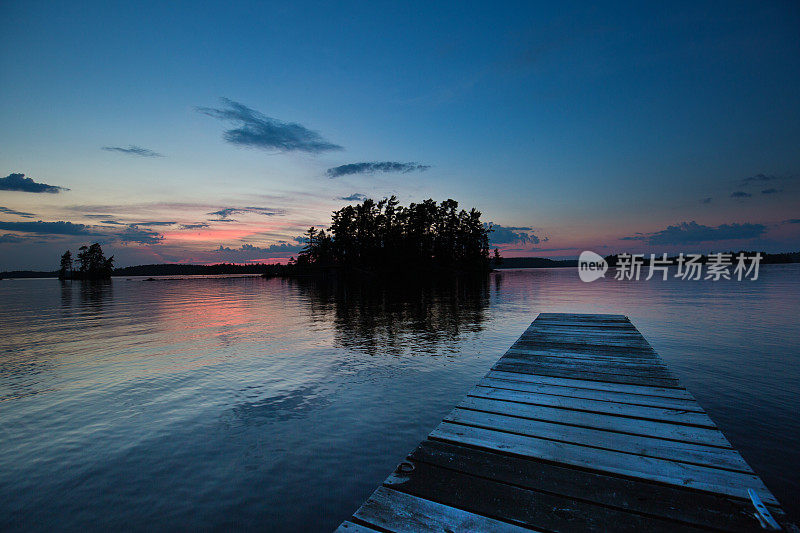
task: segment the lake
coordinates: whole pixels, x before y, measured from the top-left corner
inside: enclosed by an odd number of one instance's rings
[[[171,529],[314,531],[331,530],[347,517],[487,371],[541,311],[627,314],[795,519],[799,514],[800,435],[800,265],[765,265],[757,281],[579,281],[576,269],[505,270],[492,274],[485,280],[394,287],[247,277],[172,279],[115,278],[110,283],[66,282],[48,279],[0,280],[0,531]]]

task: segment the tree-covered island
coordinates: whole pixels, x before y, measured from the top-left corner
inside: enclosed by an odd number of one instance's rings
[[[114,270],[113,265],[114,257],[106,258],[99,243],[95,243],[90,246],[80,246],[77,256],[77,269],[74,268],[72,254],[68,249],[61,257],[59,273],[58,277],[63,280],[70,279],[85,279],[90,280],[105,279],[109,279]]]
[[[305,235],[305,247],[296,260],[291,260],[288,265],[275,265],[270,267],[265,276],[325,274],[333,271],[363,273],[379,275],[484,273],[489,272],[489,234],[492,228],[481,221],[481,213],[474,208],[469,211],[458,209],[458,202],[451,199],[438,203],[431,199],[405,207],[394,196],[377,201],[368,198],[358,205],[349,205],[333,212],[329,230],[310,228]]]

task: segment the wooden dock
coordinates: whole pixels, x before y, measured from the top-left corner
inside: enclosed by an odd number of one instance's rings
[[[348,520],[340,525],[338,532],[499,531],[762,531],[773,526],[796,532],[768,489],[686,389],[682,387],[650,345],[625,316],[542,313],[488,373]],[[761,514],[755,509],[759,499],[763,503]]]

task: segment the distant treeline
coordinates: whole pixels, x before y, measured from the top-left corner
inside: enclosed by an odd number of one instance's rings
[[[577,267],[579,261],[575,260],[557,260],[535,257],[506,257],[498,261],[494,258],[491,263],[491,267],[497,269],[533,268]]]
[[[773,254],[755,251],[745,251],[741,250],[736,252],[732,251],[720,253],[730,254],[734,261],[739,254],[744,254],[748,261],[758,253],[761,254],[760,264],[777,264],[800,263],[800,252],[789,252]],[[614,254],[605,257],[606,262],[611,266],[616,266],[619,254]],[[703,264],[708,263],[708,254],[703,254],[697,262]],[[668,256],[668,260],[674,263],[678,256]],[[644,257],[645,261],[649,261],[650,255],[645,253]],[[661,257],[659,254],[655,254],[657,259]]]
[[[224,263],[211,265],[179,264],[158,264],[134,266],[114,269],[111,276],[157,276],[180,275],[214,275],[237,274],[264,274],[279,275],[288,273],[287,265],[252,264],[242,265]],[[505,257],[498,266],[493,259],[490,264],[494,268],[502,269],[517,268],[534,268],[573,267],[577,266],[577,260],[556,260],[533,257],[517,257],[511,258]],[[17,270],[0,272],[0,278],[54,278],[59,276],[59,270],[47,271]],[[769,254],[762,252],[761,264],[771,264],[800,263],[800,252]],[[611,266],[615,266],[617,254],[605,257]],[[757,252],[743,252],[747,257],[751,257]],[[734,257],[740,252],[731,252]],[[703,261],[707,261],[707,256],[703,256]],[[649,260],[648,254],[645,260]]]
[[[268,269],[270,265],[264,264],[251,264],[241,265],[225,263],[210,265],[180,264],[159,264],[143,265],[120,268],[114,270],[113,276],[153,276],[176,275],[212,275],[235,274],[262,274]]]
[[[115,277],[130,276],[157,276],[180,275],[213,275],[236,274],[263,274],[272,266],[267,264],[252,264],[242,265],[222,263],[211,265],[179,264],[162,264],[140,265],[114,269],[111,275]],[[47,278],[59,276],[59,271],[39,271],[20,270],[16,271],[8,271],[0,273],[0,278]]]

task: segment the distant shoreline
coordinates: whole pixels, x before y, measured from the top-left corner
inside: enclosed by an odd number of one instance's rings
[[[274,264],[262,264],[240,265],[223,263],[212,265],[172,264],[162,264],[142,265],[119,268],[114,270],[111,277],[146,277],[182,276],[261,275],[275,268]],[[533,257],[511,257],[502,259],[501,265],[490,263],[491,268],[495,270],[551,268],[575,268],[578,264],[577,259],[569,259],[561,260]],[[48,271],[17,270],[0,272],[0,279],[53,278],[58,278],[58,270]],[[800,251],[791,253],[763,254],[762,264],[779,264],[800,263]]]

